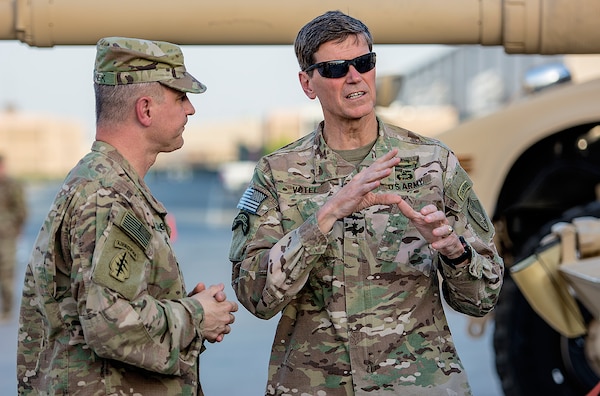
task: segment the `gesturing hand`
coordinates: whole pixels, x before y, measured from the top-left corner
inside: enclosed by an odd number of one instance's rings
[[[351,181],[329,199],[317,213],[317,219],[320,230],[324,233],[329,232],[337,220],[368,207],[378,204],[386,205],[399,203],[401,199],[398,195],[387,193],[373,193],[372,191],[380,185],[382,179],[390,175],[394,166],[398,164],[400,160],[396,155],[399,149],[395,148],[376,161],[368,167],[362,170],[353,177]]]
[[[438,209],[435,205],[431,204],[425,206],[419,211],[414,210],[405,200],[401,199],[398,205],[401,212],[408,218],[423,237],[430,243],[432,248],[447,256],[459,254],[464,250],[458,237],[449,224],[444,212]]]

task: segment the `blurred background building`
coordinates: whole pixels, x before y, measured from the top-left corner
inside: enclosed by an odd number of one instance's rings
[[[378,114],[383,120],[428,136],[435,136],[465,120],[492,112],[523,96],[522,79],[527,70],[535,66],[563,61],[570,68],[574,79],[587,79],[597,76],[600,70],[598,56],[570,56],[507,55],[501,47],[460,46],[450,47],[438,56],[399,74],[390,73],[378,75]],[[263,154],[274,150],[313,130],[322,117],[318,103],[308,101],[306,106],[282,109],[273,102],[273,110],[252,118],[230,119],[199,125],[189,122],[184,135],[185,144],[182,150],[158,158],[155,170],[168,172],[174,176],[182,176],[194,169],[217,169],[228,163],[241,161],[254,162]],[[44,114],[25,114],[11,107],[0,110],[0,150],[7,158],[9,169],[17,176],[25,178],[61,178],[91,146],[90,134],[83,126],[69,119],[58,118]],[[237,167],[233,172],[241,172]]]

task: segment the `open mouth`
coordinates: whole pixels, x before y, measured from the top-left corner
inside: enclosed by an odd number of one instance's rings
[[[346,96],[346,98],[350,99],[354,99],[362,96],[366,94],[365,93],[364,91],[360,91],[358,92],[354,92]]]

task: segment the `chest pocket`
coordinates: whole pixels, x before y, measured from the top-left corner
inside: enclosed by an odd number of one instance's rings
[[[330,182],[326,182],[320,185],[297,186],[293,189],[297,191],[291,195],[288,190],[282,190],[278,191],[282,198],[290,206],[282,212],[282,223],[285,234],[298,227],[312,215],[316,213],[325,203],[329,197],[332,188]]]
[[[304,222],[313,214],[317,212],[320,207],[319,204],[310,199],[306,199],[297,202],[292,206],[282,212],[282,225],[285,233],[289,232],[296,228]]]

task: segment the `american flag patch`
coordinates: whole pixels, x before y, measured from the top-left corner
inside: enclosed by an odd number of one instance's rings
[[[253,214],[257,214],[257,209],[267,196],[263,193],[254,189],[253,187],[248,187],[242,196],[237,206],[237,208],[241,210],[245,210]]]

